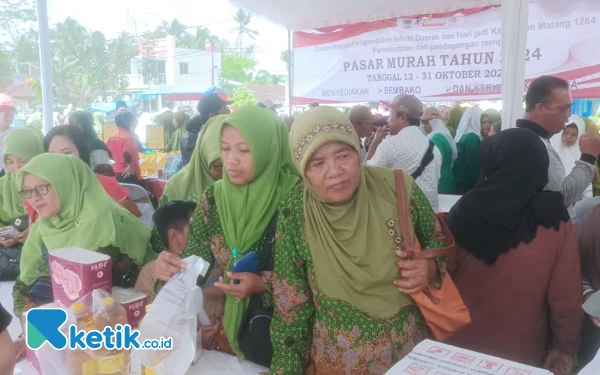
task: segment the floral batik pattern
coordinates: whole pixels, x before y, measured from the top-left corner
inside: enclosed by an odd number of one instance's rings
[[[274,355],[271,366],[271,374],[284,375],[325,374],[329,375],[364,374],[382,375],[407,354],[421,341],[428,336],[428,329],[419,308],[414,304],[407,305],[390,318],[374,318],[343,301],[330,298],[319,289],[311,253],[304,235],[303,208],[303,184],[299,183],[283,200],[280,206],[277,232],[278,238],[275,248],[275,265],[272,283],[275,306],[275,313],[271,329],[271,338],[274,348]],[[445,246],[445,239],[436,232],[436,221],[427,199],[420,189],[415,185],[411,198],[410,214],[414,227],[414,233],[425,250]],[[403,242],[396,239],[397,223],[388,221],[382,224],[388,226],[391,234],[390,246],[403,246]],[[438,261],[442,278],[445,273],[445,258]]]

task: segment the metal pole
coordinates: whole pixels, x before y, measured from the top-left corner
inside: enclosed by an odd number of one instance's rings
[[[288,52],[289,60],[287,65],[288,71],[287,89],[288,99],[288,115],[292,117],[293,101],[293,77],[292,75],[293,71],[292,67],[293,63],[292,35],[292,31],[288,27]]]
[[[212,86],[216,85],[215,84],[215,73],[214,56],[214,45],[211,49],[211,72]]]
[[[50,48],[50,43],[47,6],[47,0],[37,0],[37,10],[38,28],[41,77],[42,101],[44,128],[47,133],[53,126],[53,101],[52,78],[52,66]]]

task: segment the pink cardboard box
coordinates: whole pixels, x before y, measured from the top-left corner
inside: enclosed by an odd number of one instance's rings
[[[54,250],[49,253],[49,258],[54,298],[55,303],[60,307],[69,308],[75,302],[95,289],[102,289],[111,294],[112,288],[112,277],[111,258],[107,255],[77,247],[70,247],[61,249]]]
[[[126,311],[128,322],[133,328],[137,328],[141,320],[144,316],[146,312],[145,310],[147,303],[147,295],[132,288],[125,289],[118,287],[113,287],[112,295],[116,301],[120,303]]]

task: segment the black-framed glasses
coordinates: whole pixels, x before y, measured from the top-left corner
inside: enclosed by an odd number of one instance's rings
[[[49,190],[50,184],[40,184],[31,189],[24,189],[20,191],[19,190],[19,195],[24,199],[30,199],[34,196],[34,192],[39,196],[44,196],[48,194]]]

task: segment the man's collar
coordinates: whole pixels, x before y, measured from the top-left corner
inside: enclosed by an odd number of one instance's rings
[[[538,124],[532,121],[524,119],[521,119],[517,120],[517,127],[520,128],[524,128],[532,131],[539,135],[541,137],[547,139],[551,138],[550,137],[549,133],[543,128]]]

